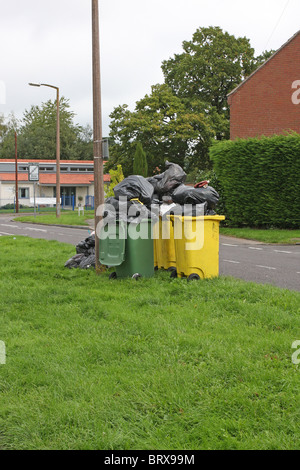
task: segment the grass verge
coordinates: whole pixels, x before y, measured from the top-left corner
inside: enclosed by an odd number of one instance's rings
[[[263,229],[241,228],[234,228],[220,227],[220,234],[234,237],[260,241],[264,243],[291,244],[300,243],[300,230],[269,229]]]
[[[245,449],[299,449],[299,367],[292,363],[292,343],[299,338],[300,316],[300,294],[286,290],[222,277],[215,279],[189,283],[179,279],[171,280],[167,273],[157,272],[152,279],[109,281],[107,273],[97,276],[94,271],[67,270],[63,264],[76,251],[70,245],[18,237],[0,237],[0,289],[1,295],[0,339],[6,343],[7,363],[0,366],[0,449],[86,449],[125,450],[146,449],[150,450]]]
[[[94,216],[94,211],[85,211],[84,215],[78,215],[78,212],[68,211],[70,212],[62,212],[60,218],[57,218],[55,214],[39,215],[35,217],[33,216],[27,216],[17,217],[13,220],[20,222],[27,222],[41,224],[53,225],[57,224],[64,225],[74,225],[89,226],[88,219],[92,219]]]

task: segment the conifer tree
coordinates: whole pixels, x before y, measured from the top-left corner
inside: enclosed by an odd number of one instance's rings
[[[135,175],[140,175],[146,177],[148,176],[148,166],[146,156],[146,154],[143,149],[142,144],[138,141],[136,148],[133,165],[133,171]]]

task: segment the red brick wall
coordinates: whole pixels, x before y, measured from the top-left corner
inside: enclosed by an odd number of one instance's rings
[[[275,134],[281,134],[289,130],[293,130],[300,133],[300,32],[288,43],[272,58],[231,95],[229,96],[228,100],[230,107],[230,134],[232,141],[236,138],[258,137],[263,135],[268,136]]]

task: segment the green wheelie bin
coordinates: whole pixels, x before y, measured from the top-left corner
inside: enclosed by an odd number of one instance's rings
[[[99,259],[102,264],[116,269],[110,275],[110,279],[131,277],[137,279],[141,277],[148,278],[154,276],[154,253],[152,227],[152,220],[144,219],[136,223],[128,223],[121,221],[116,221],[115,225],[108,225],[102,228],[100,236],[100,246]]]

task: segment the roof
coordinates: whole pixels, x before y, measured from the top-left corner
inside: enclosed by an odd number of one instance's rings
[[[63,185],[89,185],[94,183],[94,173],[92,172],[86,174],[78,173],[80,174],[60,173],[60,183]],[[54,173],[40,173],[39,178],[39,183],[42,185],[56,185],[56,174],[54,169]],[[56,160],[32,159],[17,159],[19,164],[30,163],[51,164],[56,165]],[[86,165],[94,165],[94,160],[60,160],[60,164],[73,164],[85,166]],[[15,182],[15,172],[2,172],[0,175],[0,181],[5,182]],[[18,172],[18,182],[28,182],[28,172]],[[0,159],[0,163],[15,163],[15,159]],[[110,174],[104,174],[103,181],[106,182],[110,182]],[[106,164],[106,161],[102,162]]]
[[[94,174],[60,174],[60,184],[65,185],[89,185],[94,183]],[[39,181],[40,185],[56,185],[56,174],[40,174]],[[15,173],[0,173],[0,181],[9,182],[15,182]],[[18,182],[28,182],[28,173],[18,173]],[[104,182],[110,182],[110,175],[105,174],[103,178]]]
[[[283,49],[290,43],[300,34],[300,30],[297,32],[285,43],[268,59],[261,65],[251,74],[246,78],[234,89],[226,96],[229,97],[237,92],[240,87],[241,87],[247,82],[257,73],[268,63]]]
[[[56,160],[54,159],[18,159],[18,163],[29,163],[56,164]],[[62,164],[80,164],[84,165],[88,164],[92,165],[94,164],[94,160],[60,160],[61,165]],[[0,163],[15,163],[15,159],[0,159]],[[107,161],[103,161],[104,164]]]

